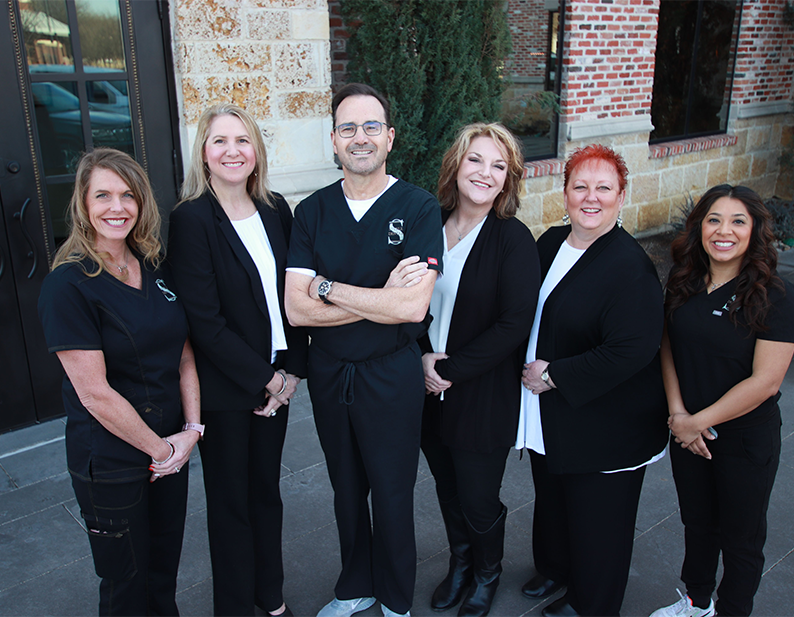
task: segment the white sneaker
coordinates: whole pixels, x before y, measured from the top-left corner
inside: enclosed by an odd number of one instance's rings
[[[363,597],[349,600],[340,600],[335,598],[320,610],[317,617],[349,617],[358,612],[363,611],[372,606],[377,600],[373,597]]]
[[[711,617],[715,615],[715,608],[714,601],[710,600],[709,606],[705,609],[694,606],[690,598],[681,594],[680,590],[676,590],[681,599],[677,602],[669,606],[658,609],[652,613],[650,617]]]
[[[403,614],[396,613],[387,607],[381,602],[381,607],[384,617],[410,617],[410,611]]]

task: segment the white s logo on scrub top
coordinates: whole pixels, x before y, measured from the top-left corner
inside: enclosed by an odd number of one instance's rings
[[[403,232],[404,223],[404,219],[394,219],[389,222],[388,236],[388,245],[398,245],[402,243],[404,239],[404,230]]]

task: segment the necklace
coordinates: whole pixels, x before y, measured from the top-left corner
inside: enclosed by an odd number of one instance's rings
[[[721,283],[713,283],[712,282],[710,291],[713,291],[727,283],[729,281],[725,281]]]
[[[454,219],[450,218],[457,233],[457,241],[461,241],[465,235],[466,235],[484,219],[487,214],[482,217],[464,233],[461,232],[459,227]]]
[[[121,265],[119,265],[114,262],[110,259],[106,260],[117,269],[119,273],[118,277],[123,277],[127,271],[128,269],[128,263],[126,263],[126,262]]]

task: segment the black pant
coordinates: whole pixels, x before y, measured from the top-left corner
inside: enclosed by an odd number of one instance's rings
[[[766,515],[779,461],[781,445],[779,416],[764,424],[746,429],[720,431],[718,439],[706,442],[713,458],[709,461],[682,448],[672,440],[670,446],[672,468],[685,530],[686,553],[681,576],[690,597],[696,605],[707,606],[715,588],[718,562],[721,551],[724,571],[718,592],[717,611],[720,615],[750,615],[754,597],[762,577],[764,561],[763,549],[767,531]]]
[[[633,547],[634,528],[645,468],[617,473],[549,474],[545,456],[530,452],[536,496],[533,525],[533,554],[537,571],[550,579],[568,584],[567,600],[579,615],[618,615],[623,599],[628,578]]]
[[[415,581],[416,553],[413,520],[413,495],[418,462],[424,383],[420,351],[414,344],[391,355],[364,362],[348,363],[339,361],[313,345],[309,355],[309,387],[317,429],[334,491],[334,503],[341,550],[342,570],[335,588],[336,597],[341,600],[373,596],[394,612],[403,613],[411,608]],[[371,490],[372,524],[367,498]]]
[[[181,553],[187,502],[188,470],[183,473],[165,476],[150,484],[148,479],[118,483],[105,483],[85,481],[72,476],[72,485],[86,525],[96,572],[102,578],[100,590],[99,615],[179,615],[175,600],[177,574]]]
[[[214,615],[254,615],[254,604],[267,611],[277,610],[283,602],[282,531],[283,508],[279,488],[281,457],[287,424],[289,406],[281,406],[274,417],[257,416],[251,410],[235,411],[202,411],[202,418],[206,426],[205,438],[200,444],[207,503],[207,517],[213,578]]]
[[[476,530],[483,532],[489,529],[501,514],[503,506],[500,500],[500,491],[507,458],[510,448],[499,448],[487,453],[474,452],[445,446],[437,433],[425,422],[423,426],[421,446],[436,483],[436,489],[439,501],[445,504],[458,496],[463,511],[469,521]]]

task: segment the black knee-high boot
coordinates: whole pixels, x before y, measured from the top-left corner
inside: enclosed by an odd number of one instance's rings
[[[499,582],[499,578],[502,571],[501,562],[504,550],[504,538],[507,509],[503,504],[501,514],[487,531],[479,532],[466,520],[472,544],[474,576],[468,593],[458,613],[460,617],[488,616]]]
[[[438,501],[442,513],[450,548],[449,570],[447,575],[434,592],[431,601],[431,609],[438,611],[447,610],[457,604],[472,581],[472,551],[468,527],[463,514],[458,496],[446,502]]]

